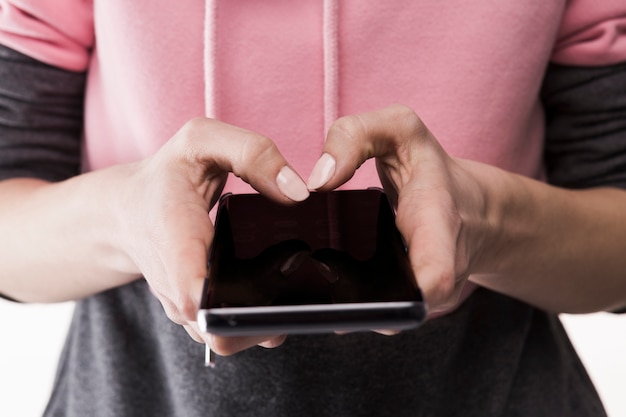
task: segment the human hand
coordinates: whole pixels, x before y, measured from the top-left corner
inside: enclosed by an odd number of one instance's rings
[[[348,181],[361,164],[370,158],[376,158],[376,165],[382,184],[397,210],[396,222],[408,246],[412,269],[432,313],[449,309],[456,304],[484,239],[486,205],[479,184],[464,167],[471,162],[452,159],[445,151],[417,115],[410,109],[401,105],[395,105],[373,112],[342,117],[331,126],[323,154],[311,173],[308,182],[309,189],[331,190]]]
[[[125,269],[143,275],[171,320],[182,325],[195,340],[206,343],[218,354],[230,354],[257,344],[270,347],[281,344],[283,337],[220,338],[201,334],[195,322],[204,280],[207,274],[207,254],[215,232],[208,212],[219,197],[229,171],[249,183],[259,192],[280,203],[288,204],[305,199],[309,195],[305,184],[288,165],[271,140],[260,135],[210,119],[199,118],[189,122],[153,156],[130,166],[117,199],[119,203],[113,211],[117,219],[118,243],[126,257]]]

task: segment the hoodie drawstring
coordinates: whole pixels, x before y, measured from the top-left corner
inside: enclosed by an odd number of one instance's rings
[[[204,55],[203,59],[205,88],[204,90],[205,116],[209,118],[218,118],[217,106],[216,71],[216,55],[217,21],[217,0],[205,0],[204,40]]]
[[[324,75],[323,96],[324,118],[324,136],[333,122],[337,119],[339,111],[339,99],[338,82],[339,72],[338,49],[338,0],[323,0],[323,20],[322,24],[323,42],[323,69]],[[216,59],[217,15],[218,10],[217,5],[218,0],[205,0],[204,46],[205,108],[205,116],[211,118],[218,118],[217,97],[217,84],[215,67]]]
[[[338,78],[339,74],[338,51],[338,4],[337,0],[324,0],[323,21],[323,51],[324,73],[324,133],[326,134],[332,123],[337,119],[339,111],[339,103]]]

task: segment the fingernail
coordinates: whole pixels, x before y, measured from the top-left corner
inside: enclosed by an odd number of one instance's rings
[[[294,272],[301,266],[304,261],[308,259],[310,253],[306,251],[299,251],[289,257],[281,266],[279,270],[283,275],[288,276]]]
[[[302,201],[309,197],[309,192],[306,185],[300,177],[288,166],[284,166],[279,172],[276,178],[277,185],[281,192],[287,197],[295,201]]]
[[[319,159],[315,165],[309,177],[308,182],[308,189],[313,190],[318,189],[327,183],[334,173],[336,164],[335,160],[329,153],[324,153]]]
[[[326,264],[320,261],[315,261],[314,264],[316,268],[326,280],[330,283],[334,283],[338,281],[339,277],[337,271],[333,268]]]

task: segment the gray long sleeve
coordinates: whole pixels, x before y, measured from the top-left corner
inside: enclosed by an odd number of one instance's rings
[[[545,156],[548,180],[555,185],[571,188],[586,188],[598,186],[613,186],[626,188],[626,63],[612,66],[592,68],[567,67],[555,65],[550,66],[545,78],[542,96],[546,110],[547,122]]]
[[[86,74],[68,71],[47,65],[6,47],[0,45],[0,180],[15,177],[34,177],[54,181],[65,179],[79,173],[81,156],[80,147],[83,118],[83,102]]]

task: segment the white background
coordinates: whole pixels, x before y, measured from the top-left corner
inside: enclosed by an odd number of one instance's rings
[[[19,305],[0,300],[0,417],[35,417],[40,416],[44,408],[51,389],[57,362],[63,343],[73,306],[71,303],[52,305]],[[563,316],[563,320],[605,404],[609,417],[626,417],[626,314],[618,316],[604,313],[582,316]]]

